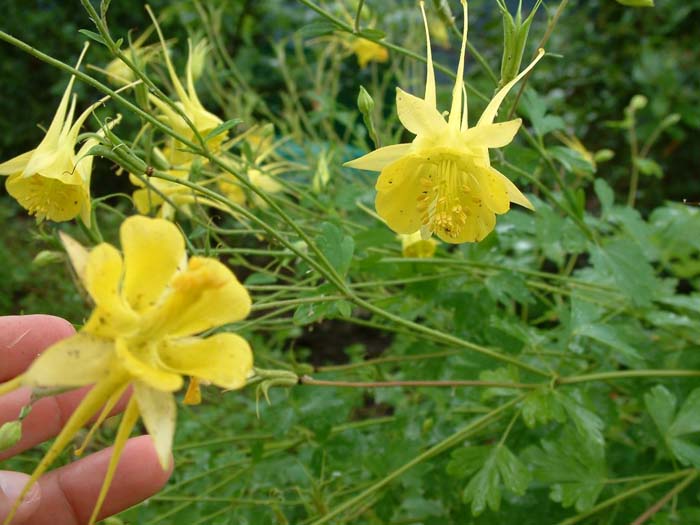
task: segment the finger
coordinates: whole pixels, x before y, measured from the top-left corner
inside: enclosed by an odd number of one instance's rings
[[[4,382],[22,373],[37,356],[42,351],[50,345],[75,333],[74,327],[67,321],[58,317],[39,314],[37,315],[11,316],[0,317],[0,382]]]
[[[28,475],[16,472],[8,471],[0,471],[0,521],[3,521],[9,514],[16,500],[20,495],[24,487],[30,478]],[[17,510],[15,517],[11,523],[16,524],[27,523],[31,515],[38,509],[40,501],[40,488],[38,484],[31,488],[27,495],[24,497],[23,502]]]
[[[85,387],[58,395],[41,399],[33,404],[28,416],[22,421],[22,435],[20,441],[10,448],[0,453],[0,461],[20,453],[57,435],[80,402],[90,387]],[[21,388],[0,398],[0,424],[17,419],[22,408],[29,404],[31,395],[31,390],[27,388]],[[127,390],[110,414],[112,415],[123,411],[131,391]]]
[[[111,447],[44,475],[40,480],[41,497],[39,505],[29,521],[32,525],[82,525],[88,522],[99,494],[112,452]],[[112,515],[132,506],[158,492],[165,485],[171,473],[171,469],[164,472],[160,466],[151,438],[147,435],[128,440],[125,447],[105,502],[99,515],[99,519]]]

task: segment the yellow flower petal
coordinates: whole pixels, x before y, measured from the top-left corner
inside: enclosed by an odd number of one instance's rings
[[[435,106],[430,104],[423,99],[413,96],[397,87],[396,103],[397,107],[397,112],[399,119],[406,129],[415,135],[430,134],[437,134],[443,131],[447,128],[447,124],[442,116],[437,110]]]
[[[509,121],[492,124],[486,124],[470,128],[462,132],[462,137],[469,147],[498,148],[503,147],[511,143],[521,124],[522,120],[518,118]]]
[[[497,214],[501,214],[507,212],[510,207],[510,200],[504,184],[501,177],[498,177],[498,172],[494,173],[490,168],[482,168],[470,175],[472,182],[476,188],[479,195],[488,209]]]
[[[421,175],[421,159],[414,157],[405,157],[386,167],[381,173],[376,184],[377,194],[375,204],[378,213],[396,233],[409,234],[419,230],[422,224],[421,215],[417,207],[418,199],[422,194],[423,188],[420,183]]]
[[[67,184],[57,179],[44,177],[40,175],[33,175],[25,178],[19,174],[9,176],[6,182],[6,188],[9,194],[18,201],[18,203],[30,213],[41,219],[48,219],[58,222],[70,220],[79,214],[84,200],[84,193],[81,184]]]
[[[134,382],[134,396],[146,429],[153,440],[160,463],[164,470],[170,467],[172,445],[175,428],[177,408],[172,393],[156,390],[141,382]]]
[[[24,376],[24,384],[35,387],[77,387],[94,383],[105,376],[114,356],[114,341],[100,338],[81,332],[56,343],[44,351],[33,363]]]
[[[125,445],[132,431],[138,420],[139,414],[137,403],[133,397],[128,403],[118,429],[115,439],[110,460],[99,494],[88,523],[90,525],[94,524],[101,509],[113,479]]]
[[[406,155],[411,148],[411,144],[398,144],[380,148],[361,157],[345,163],[344,166],[371,171],[381,171],[388,165]]]
[[[153,209],[161,205],[165,202],[161,196],[149,188],[140,189],[133,192],[132,197],[135,207],[140,214],[148,214]]]
[[[247,316],[250,310],[251,302],[249,294],[227,267],[218,261],[211,258],[191,257],[187,270],[176,275],[172,282],[173,291],[158,310],[149,315],[147,322],[151,327],[150,332],[155,337],[165,333],[170,337],[180,337],[194,335],[215,327],[240,320]]]
[[[139,358],[130,350],[129,345],[125,339],[118,338],[115,345],[116,356],[120,363],[132,377],[137,379],[152,388],[166,392],[171,392],[179,390],[182,386],[184,381],[180,375],[169,372],[161,367],[156,363],[157,357],[155,348],[144,348],[143,346],[135,349],[139,352],[139,357],[148,357],[150,362]]]
[[[120,229],[120,234],[124,260],[123,293],[128,303],[135,311],[140,312],[155,305],[179,266],[185,263],[185,249],[183,237],[178,228],[169,221],[138,216],[131,216],[123,222]]]
[[[73,268],[80,281],[84,283],[86,266],[89,256],[89,251],[82,245],[70,236],[63,232],[59,232],[59,236]]]
[[[513,86],[534,67],[537,62],[543,57],[545,53],[543,49],[539,49],[536,58],[519,74],[511,81],[508,83],[500,90],[496,94],[486,107],[477,124],[477,127],[481,125],[493,123],[499,108],[501,104]]]
[[[91,333],[107,336],[112,334],[117,335],[125,335],[123,331],[129,331],[131,326],[135,325],[138,319],[136,315],[123,298],[120,287],[123,268],[121,255],[114,247],[106,243],[102,243],[91,250],[85,269],[84,285],[97,306],[85,328]],[[106,333],[101,331],[101,326],[110,331]]]
[[[501,177],[504,184],[509,197],[510,201],[526,208],[534,211],[534,207],[524,194],[516,187],[514,183],[505,176],[493,168],[491,170]]]
[[[163,364],[175,371],[182,374],[196,377],[210,382],[218,386],[229,389],[236,389],[245,386],[247,377],[252,368],[253,358],[249,344],[244,338],[232,333],[220,333],[207,338],[194,338],[165,341],[159,348],[159,354]]]
[[[20,173],[24,170],[29,160],[33,154],[35,150],[32,150],[21,154],[11,159],[0,164],[0,175],[11,175],[15,174]]]

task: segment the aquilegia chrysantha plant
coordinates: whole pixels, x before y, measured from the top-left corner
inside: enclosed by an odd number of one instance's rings
[[[376,207],[378,213],[395,232],[402,234],[410,234],[420,230],[424,239],[435,234],[448,244],[481,241],[495,227],[495,215],[508,212],[511,202],[533,209],[531,203],[510,180],[490,165],[488,148],[500,148],[510,143],[521,125],[521,118],[499,123],[493,123],[499,107],[510,90],[545,54],[541,49],[534,61],[494,95],[474,128],[468,126],[466,94],[462,87],[467,36],[467,4],[463,0],[464,24],[460,57],[448,120],[437,110],[435,79],[427,19],[421,2],[427,42],[427,78],[424,98],[418,98],[398,88],[396,100],[398,117],[405,128],[416,136],[412,143],[386,146],[345,164],[350,167],[380,172],[376,187]]]

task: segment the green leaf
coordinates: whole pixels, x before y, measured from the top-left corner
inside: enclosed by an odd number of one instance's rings
[[[482,467],[487,458],[492,447],[488,446],[469,446],[454,450],[451,454],[451,458],[447,465],[446,470],[450,476],[460,479],[469,477]]]
[[[649,413],[673,455],[684,465],[691,465],[700,469],[700,445],[690,442],[685,436],[700,432],[700,388],[693,390],[683,404],[674,419],[676,404],[676,397],[662,385],[657,385],[644,396],[645,404]]]
[[[611,275],[615,282],[634,305],[643,307],[650,305],[654,297],[654,293],[657,285],[653,268],[646,259],[640,247],[634,242],[628,239],[618,239],[610,242],[603,247],[595,246],[591,249],[593,265],[596,270],[603,275]]]
[[[348,271],[354,250],[354,240],[333,224],[325,222],[321,224],[321,234],[317,239],[318,246],[327,259],[340,275],[345,275]]]
[[[634,7],[654,7],[654,0],[615,0],[620,4],[625,6]]]
[[[660,165],[651,159],[641,158],[635,158],[634,161],[635,164],[639,170],[643,175],[652,176],[659,178],[663,178],[663,171]]]
[[[227,131],[243,121],[240,119],[232,119],[224,122],[217,126],[207,134],[204,138],[205,142],[209,141],[215,137]]]
[[[567,426],[556,441],[541,440],[541,447],[532,447],[525,452],[525,461],[532,466],[534,479],[550,485],[550,498],[566,507],[574,506],[580,513],[592,508],[604,486],[606,475],[604,449],[602,445],[579,434]]]
[[[637,350],[632,346],[628,344],[624,340],[614,326],[603,324],[590,324],[583,326],[576,331],[576,334],[587,337],[605,345],[614,351],[618,360],[625,365],[638,367],[644,365],[644,360]]]
[[[595,414],[583,406],[577,401],[566,395],[560,394],[557,399],[564,409],[569,418],[573,423],[581,436],[601,446],[604,444],[604,438],[602,432],[605,423]]]
[[[101,35],[92,31],[85,29],[79,29],[78,32],[91,39],[103,45],[106,45],[106,43]]]
[[[479,375],[479,379],[483,381],[502,382],[508,382],[517,383],[520,381],[518,369],[514,366],[509,366],[492,370],[484,370]],[[482,401],[486,401],[495,397],[511,397],[520,394],[518,388],[496,387],[490,387],[484,389],[481,396]]]
[[[529,89],[525,91],[522,101],[522,105],[531,121],[537,135],[541,137],[552,131],[557,130],[564,129],[565,125],[564,120],[560,117],[546,114],[547,108],[544,99],[537,94],[534,90]]]
[[[336,25],[326,20],[317,20],[301,27],[298,31],[299,35],[305,38],[313,38],[326,35],[331,34],[336,30]]]
[[[488,507],[494,511],[499,511],[501,499],[501,482],[509,490],[519,495],[524,494],[531,479],[529,472],[523,463],[504,445],[500,444],[493,448],[483,462],[483,466],[472,478],[463,493],[463,502],[470,503],[473,516],[478,516]]]
[[[665,435],[666,431],[670,428],[676,409],[676,397],[662,385],[657,385],[644,395],[644,399],[647,410],[652,418],[658,429],[661,434]]]
[[[614,192],[607,182],[603,179],[597,178],[594,182],[594,190],[602,208],[603,215],[606,215],[611,209],[614,203]]]
[[[577,151],[564,146],[554,146],[547,149],[551,155],[562,164],[567,171],[574,172],[578,172],[590,175],[595,172],[595,167]]]
[[[333,304],[332,302],[320,302],[314,303],[301,304],[295,311],[293,317],[294,323],[301,326],[313,323],[328,315],[330,309]]]
[[[563,407],[558,401],[552,390],[545,386],[541,386],[526,395],[523,401],[521,414],[526,425],[530,428],[534,428],[539,424],[543,425],[551,421],[565,422],[566,418],[566,414]]]
[[[492,452],[486,459],[484,465],[470,481],[463,493],[463,501],[467,503],[471,502],[471,511],[474,516],[477,516],[485,510],[487,505],[496,512],[500,507],[501,494],[499,487],[499,476],[497,467],[495,454]]]
[[[369,29],[364,29],[360,32],[359,36],[364,37],[371,39],[381,40],[386,36],[385,32],[378,29],[368,28]]]

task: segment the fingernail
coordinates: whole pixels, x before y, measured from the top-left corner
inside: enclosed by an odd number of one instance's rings
[[[0,471],[0,519],[4,519],[10,512],[16,501],[21,494],[30,478],[30,476],[20,473],[8,471]],[[38,507],[41,493],[38,483],[35,483],[24,497],[16,513],[14,522],[21,523],[31,516]]]

